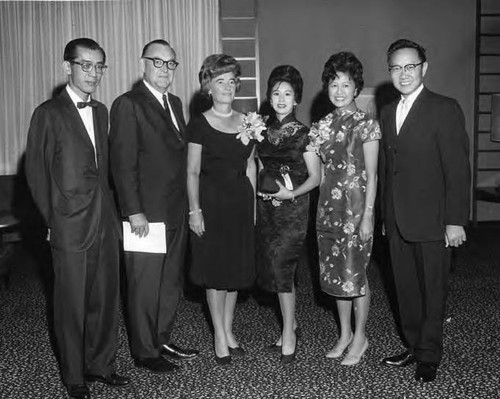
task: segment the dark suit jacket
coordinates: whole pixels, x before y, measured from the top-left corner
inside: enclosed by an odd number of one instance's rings
[[[80,251],[88,249],[97,237],[101,216],[102,204],[106,205],[105,209],[114,210],[112,195],[108,182],[108,114],[105,105],[100,103],[93,110],[97,160],[98,168],[96,167],[94,148],[81,118],[67,91],[63,90],[60,95],[41,104],[34,112],[29,129],[26,153],[26,177],[35,201],[47,225],[51,230],[51,245],[63,249]],[[115,214],[116,229],[118,227],[118,219]]]
[[[142,81],[134,89],[118,97],[113,103],[110,114],[111,122],[110,140],[112,173],[118,196],[121,212],[124,217],[139,213],[144,213],[149,222],[165,222],[168,228],[176,228],[185,220],[187,199],[186,190],[186,142],[184,138],[185,123],[180,99],[169,93],[169,100],[180,128],[180,140],[171,120],[162,106]]]
[[[467,225],[469,213],[470,176],[468,135],[465,130],[464,115],[458,103],[453,99],[439,95],[424,88],[414,102],[398,136],[396,132],[396,109],[399,100],[386,106],[381,112],[380,121],[382,132],[382,151],[380,151],[380,173],[383,215],[387,229],[397,225],[403,238],[409,241],[418,242],[443,240],[445,225]]]

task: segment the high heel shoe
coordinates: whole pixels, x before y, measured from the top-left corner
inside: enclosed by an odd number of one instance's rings
[[[295,348],[294,352],[291,354],[286,355],[282,354],[280,360],[282,365],[287,365],[295,361],[296,357],[297,348]]]
[[[360,353],[356,355],[355,355],[348,353],[345,357],[340,364],[346,366],[353,366],[359,363],[368,348],[368,339],[365,339],[365,341],[362,348]]]
[[[326,354],[326,357],[332,359],[340,358],[343,354],[346,349],[348,348],[351,343],[353,339],[353,333],[351,332],[350,338],[346,345],[344,345],[340,346],[338,342],[332,350]]]
[[[217,356],[217,354],[215,354],[215,359],[217,364],[220,365],[227,365],[231,363],[231,356],[229,355],[221,357]]]
[[[245,356],[246,352],[241,346],[233,347],[228,346],[229,351],[230,355],[235,356]]]
[[[281,354],[281,358],[280,360],[282,365],[287,365],[295,361],[296,357],[297,350],[299,338],[295,332],[296,336],[296,340],[295,347],[293,353],[287,355]]]
[[[270,353],[281,353],[282,345],[280,344],[275,344],[277,343],[273,344],[272,344],[265,347],[265,350]],[[301,332],[299,327],[296,327],[294,331],[296,336],[296,339],[299,339],[301,335]]]

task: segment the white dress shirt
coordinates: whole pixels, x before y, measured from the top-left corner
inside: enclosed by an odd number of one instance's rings
[[[94,154],[96,166],[97,166],[96,146],[95,141],[95,137],[93,115],[93,108],[89,106],[82,108],[77,108],[77,103],[83,101],[74,91],[68,84],[66,89],[78,112],[84,124],[85,128],[94,148]],[[88,102],[92,99],[89,97]]]
[[[178,131],[180,131],[179,126],[169,100],[169,94],[168,92],[162,93],[157,90],[153,87],[145,80],[143,80],[143,81],[146,86],[164,108],[163,95],[165,94],[166,96],[170,114],[173,122]]]
[[[415,91],[406,97],[402,96],[400,101],[398,104],[396,112],[396,120],[397,134],[399,135],[400,130],[414,102],[423,89],[424,87],[422,83]]]

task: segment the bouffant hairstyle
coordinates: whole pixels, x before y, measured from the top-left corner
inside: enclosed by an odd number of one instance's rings
[[[68,42],[64,49],[63,60],[66,61],[72,61],[76,59],[77,55],[77,48],[83,48],[88,50],[99,51],[103,54],[103,64],[106,60],[106,55],[104,50],[98,43],[91,39],[87,38],[78,38]]]
[[[298,70],[290,65],[282,65],[274,68],[270,75],[268,79],[267,86],[267,93],[266,93],[268,100],[270,100],[273,89],[278,83],[285,82],[290,84],[294,92],[296,102],[301,103],[303,84],[303,80]]]
[[[327,61],[324,66],[322,77],[323,88],[326,92],[330,83],[333,80],[337,77],[337,73],[340,72],[348,74],[354,82],[356,90],[355,97],[359,95],[364,86],[363,73],[363,66],[357,57],[352,52],[338,52],[340,53],[333,54]]]
[[[426,57],[426,51],[423,47],[416,43],[410,40],[406,39],[399,39],[390,45],[387,51],[387,63],[390,64],[393,53],[398,50],[405,48],[415,49],[421,62],[426,62],[427,58]]]
[[[205,58],[199,73],[199,79],[201,87],[201,92],[207,96],[209,91],[208,84],[215,78],[223,74],[231,72],[234,74],[236,81],[236,91],[239,91],[241,84],[239,77],[241,74],[241,67],[238,61],[234,57],[224,54],[214,54]]]

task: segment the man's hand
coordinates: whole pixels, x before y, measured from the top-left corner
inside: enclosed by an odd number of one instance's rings
[[[445,237],[446,247],[450,246],[453,247],[457,247],[466,241],[466,234],[463,226],[451,225],[446,225]]]
[[[149,231],[149,227],[148,222],[144,214],[143,213],[139,213],[139,214],[130,215],[129,217],[129,221],[131,225],[131,230],[132,232],[140,237],[145,237],[148,235]]]

